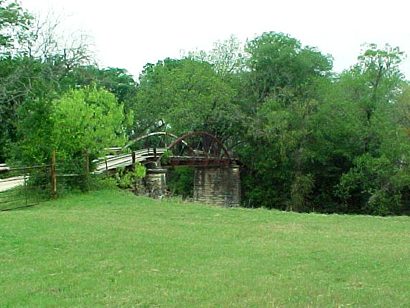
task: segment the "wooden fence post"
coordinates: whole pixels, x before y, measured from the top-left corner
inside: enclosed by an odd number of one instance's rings
[[[51,197],[54,199],[56,199],[57,195],[57,185],[56,166],[56,151],[54,150],[52,151],[51,160],[50,172],[51,180]]]
[[[135,171],[136,157],[135,151],[132,151],[132,171]],[[137,189],[137,184],[135,179],[134,177],[132,185],[134,193],[136,193]]]
[[[89,154],[87,150],[85,150],[84,153],[84,189],[87,191],[89,191],[89,177],[90,169],[89,158]]]

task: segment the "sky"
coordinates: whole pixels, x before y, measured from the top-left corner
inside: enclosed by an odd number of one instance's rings
[[[392,46],[397,46],[409,56],[403,61],[401,69],[410,80],[410,25],[409,12],[410,4],[405,0],[326,0],[235,0],[114,0],[20,0],[21,5],[36,15],[45,16],[51,12],[61,18],[65,34],[82,31],[91,37],[97,60],[101,67],[118,67],[127,69],[133,76],[138,76],[146,63],[154,63],[167,57],[178,58],[184,52],[196,50],[210,50],[214,42],[228,39],[232,34],[244,42],[268,31],[283,32],[301,41],[302,44],[316,47],[323,53],[332,55],[334,59],[334,71],[340,72],[354,64],[365,43],[375,43],[381,46],[388,43]]]

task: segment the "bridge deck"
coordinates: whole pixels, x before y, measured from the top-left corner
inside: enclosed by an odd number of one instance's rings
[[[104,159],[97,160],[97,164],[95,172],[97,174],[102,173],[109,170],[113,170],[119,168],[130,166],[133,164],[131,152],[126,154],[117,155],[113,156],[109,156]],[[165,153],[166,149],[164,148],[158,148],[154,149],[150,148],[151,149],[146,149],[134,152],[135,154],[135,161],[138,162],[143,163],[147,161],[151,161],[156,159],[160,157],[161,155]]]
[[[226,158],[199,156],[170,156],[163,165],[168,166],[220,166],[233,164],[234,160]],[[112,156],[107,156],[106,158],[98,160],[95,172],[97,174],[116,169],[130,166],[133,164],[132,159],[132,153],[124,154]],[[166,152],[166,148],[158,148],[154,149],[146,149],[134,152],[135,154],[135,161],[143,164],[157,159]]]

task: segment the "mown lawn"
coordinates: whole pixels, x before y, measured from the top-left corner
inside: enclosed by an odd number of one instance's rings
[[[101,191],[80,195],[76,195],[27,209],[0,213],[0,307],[32,306],[173,306],[177,307],[198,306],[301,306],[321,306],[340,307],[351,306],[410,307],[410,217],[379,217],[303,214],[264,210],[232,209],[180,203],[175,201],[156,201],[117,191]]]

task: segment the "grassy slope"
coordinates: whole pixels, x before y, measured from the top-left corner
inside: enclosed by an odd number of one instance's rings
[[[384,218],[376,217],[300,214],[261,210],[232,209],[149,200],[114,191],[102,191],[63,199],[26,210],[0,213],[0,306],[92,306],[97,305],[122,306],[216,306],[340,306],[348,305],[397,307],[410,305],[410,217]]]

